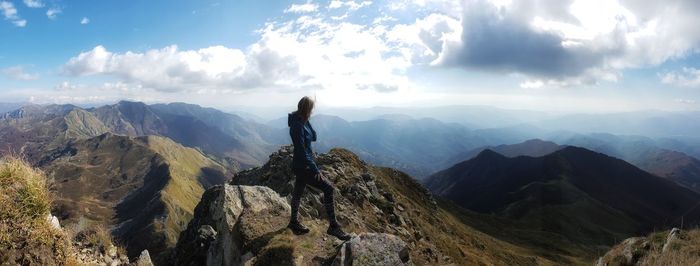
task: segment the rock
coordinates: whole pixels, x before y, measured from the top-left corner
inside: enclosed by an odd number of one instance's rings
[[[606,266],[605,261],[604,263],[603,257],[600,257],[597,262],[596,265],[597,266]]]
[[[668,251],[673,243],[679,239],[680,237],[681,230],[677,228],[673,228],[667,237],[666,241],[663,246],[662,251],[662,253],[664,253]]]
[[[403,226],[405,225],[405,221],[404,220],[400,215],[396,214],[391,214],[389,217],[389,221],[393,224],[399,226]]]
[[[286,200],[270,188],[261,186],[225,185],[219,185],[209,189],[203,194],[202,199],[195,209],[194,216],[186,230],[182,232],[175,249],[175,260],[177,265],[238,265],[242,263],[243,255],[249,252],[256,254],[264,243],[276,232],[284,230],[289,219],[290,208]]]
[[[620,243],[617,248],[609,252],[600,261],[599,259],[599,264],[607,265],[611,263],[615,265],[636,265],[642,257],[646,255],[649,250],[651,246],[649,242],[646,238],[642,237],[632,237],[634,238],[629,238]]]
[[[58,218],[50,214],[48,214],[47,219],[51,226],[56,229],[61,229],[61,226],[59,221]]]
[[[398,210],[402,212],[405,210],[405,206],[404,208],[403,204],[398,203],[396,207],[397,209]]]
[[[209,225],[202,225],[198,230],[198,234],[197,238],[200,242],[200,246],[202,246],[211,242],[212,241],[216,240],[217,234],[217,232]]]
[[[138,266],[152,266],[154,265],[151,260],[148,250],[143,250],[135,263]]]
[[[362,233],[340,246],[339,250],[334,259],[332,265],[336,266],[353,265],[411,265],[407,244],[397,236],[379,233]]]
[[[109,258],[116,258],[117,256],[117,249],[114,245],[110,245],[107,250],[107,254]]]

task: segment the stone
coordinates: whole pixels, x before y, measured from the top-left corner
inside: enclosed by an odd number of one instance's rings
[[[379,233],[362,233],[341,245],[332,263],[333,266],[356,265],[412,265],[409,255],[407,244],[400,238],[394,235]]]
[[[107,254],[109,258],[116,258],[117,256],[117,249],[114,245],[110,245],[107,250]]]
[[[256,253],[258,243],[262,242],[272,234],[280,230],[284,230],[289,220],[290,207],[285,198],[282,198],[279,194],[268,187],[258,186],[230,185],[226,184],[212,187],[203,194],[202,199],[195,209],[194,217],[190,222],[186,230],[182,232],[176,247],[176,264],[199,265],[238,265],[243,263],[243,255],[249,252]]]
[[[151,260],[148,250],[143,250],[137,259],[136,263],[134,263],[138,266],[152,266],[154,265]]]
[[[666,253],[670,248],[672,244],[680,238],[681,230],[677,228],[673,228],[667,237],[666,241],[663,246],[662,251],[662,253]]]
[[[59,222],[58,218],[50,214],[48,214],[47,219],[50,224],[53,228],[58,229],[60,230],[61,228],[60,222]]]
[[[202,242],[200,246],[204,244],[204,243],[208,243],[212,241],[216,240],[217,234],[217,232],[209,225],[204,225],[199,228],[198,233],[198,239]]]

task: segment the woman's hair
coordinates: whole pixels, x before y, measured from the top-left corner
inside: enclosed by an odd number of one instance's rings
[[[311,113],[314,107],[314,101],[310,98],[308,96],[304,96],[299,100],[298,104],[298,108],[296,112],[300,117],[306,121],[308,121],[311,115]]]

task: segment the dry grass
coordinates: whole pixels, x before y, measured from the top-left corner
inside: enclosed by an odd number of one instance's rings
[[[66,230],[73,240],[81,242],[87,247],[95,248],[104,254],[107,251],[109,247],[113,245],[114,241],[109,231],[101,224],[89,221],[81,217],[77,223]]]
[[[671,244],[667,252],[661,252],[668,232],[651,234],[650,237],[652,244],[650,252],[640,261],[639,265],[657,265],[680,266],[688,266],[693,265],[700,266],[700,230],[696,229],[691,231],[683,231],[681,234],[681,239]],[[653,241],[662,237],[664,241]]]
[[[15,157],[8,156],[0,160],[0,264],[56,264],[73,265],[78,264],[75,260],[73,251],[68,238],[62,230],[53,227],[47,218],[50,213],[51,200],[47,188],[45,176],[42,172],[31,167],[24,161]]]

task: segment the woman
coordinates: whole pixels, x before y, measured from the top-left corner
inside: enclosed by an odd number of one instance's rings
[[[316,133],[309,122],[309,118],[314,107],[314,101],[307,97],[303,97],[298,103],[298,110],[288,115],[288,125],[290,129],[290,134],[294,147],[292,168],[296,178],[294,188],[292,194],[290,222],[288,226],[295,234],[304,234],[309,232],[309,229],[300,222],[298,218],[298,211],[301,197],[307,184],[323,191],[323,202],[329,221],[329,226],[327,233],[336,237],[342,240],[347,240],[351,237],[344,232],[335,217],[333,195],[335,190],[332,184],[324,178],[314,161],[313,154],[311,147],[311,142],[316,141]]]

